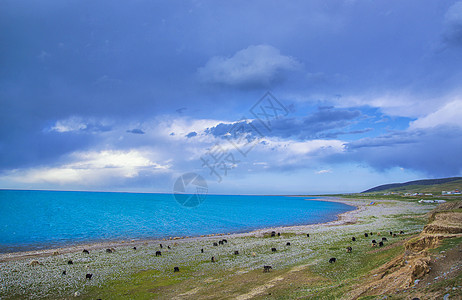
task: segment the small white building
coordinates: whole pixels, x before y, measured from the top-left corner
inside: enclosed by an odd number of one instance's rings
[[[422,203],[444,203],[447,201],[443,200],[426,200],[422,199],[417,202]]]
[[[457,190],[447,191],[442,191],[442,195],[459,195],[461,194],[460,190],[456,189]]]

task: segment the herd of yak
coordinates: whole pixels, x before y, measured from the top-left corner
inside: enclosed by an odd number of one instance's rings
[[[378,244],[376,239],[373,239],[371,243],[372,247],[382,247],[387,240],[387,237],[382,237]],[[227,244],[228,242],[225,238],[217,242],[213,242],[213,246],[218,247],[216,246]],[[272,266],[265,265],[263,268],[263,272],[269,272],[272,268]],[[271,237],[280,236],[282,234],[271,231]],[[105,250],[107,253],[111,253],[115,252],[115,248],[109,248]],[[370,233],[364,233],[364,237],[367,238],[374,235],[371,231]],[[346,253],[351,253],[353,249],[350,245],[346,249]],[[335,263],[337,259],[333,257],[329,259],[329,263]],[[88,273],[86,275],[86,279],[91,279],[94,274]],[[162,251],[156,251],[155,256],[162,256]],[[179,272],[180,270],[178,266],[175,266],[173,272]],[[390,231],[389,235],[395,237],[398,235]],[[211,262],[217,262],[214,256],[211,257]],[[84,249],[82,252],[86,254],[90,254],[88,250]],[[235,250],[233,255],[239,255],[239,251]],[[352,237],[351,239],[353,243],[356,241],[356,237]],[[273,247],[271,250],[273,252],[277,252],[277,249]],[[69,259],[68,264],[73,264],[73,261]],[[291,246],[290,242],[286,242],[286,246]],[[400,235],[404,234],[404,232],[400,230]],[[382,234],[379,232],[375,235],[379,236]],[[200,253],[204,253],[204,249],[202,248]],[[164,246],[160,243],[161,250]],[[63,275],[66,275],[66,271],[63,271]],[[133,246],[133,250],[136,250],[137,248]],[[310,234],[306,234],[307,237],[310,237]],[[171,246],[167,246],[168,249],[171,249]]]

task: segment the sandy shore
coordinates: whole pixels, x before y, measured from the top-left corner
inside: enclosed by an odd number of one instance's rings
[[[299,233],[311,231],[321,226],[338,226],[357,223],[357,216],[362,212],[368,208],[367,204],[370,200],[346,199],[330,197],[324,197],[315,199],[306,199],[306,201],[324,201],[341,203],[357,208],[350,211],[337,215],[337,220],[323,223],[304,225],[273,227],[264,228],[242,233],[231,233],[213,234],[201,236],[189,237],[175,237],[168,239],[153,239],[131,240],[105,241],[90,243],[85,243],[41,250],[22,251],[7,253],[0,253],[0,263],[8,261],[19,260],[29,258],[37,258],[50,256],[57,252],[61,254],[80,252],[84,249],[91,250],[97,250],[110,248],[147,245],[165,243],[171,241],[180,242],[193,242],[205,240],[215,239],[220,236],[226,236],[229,238],[234,238],[250,236],[262,237],[266,232],[275,231],[282,233],[287,232]]]

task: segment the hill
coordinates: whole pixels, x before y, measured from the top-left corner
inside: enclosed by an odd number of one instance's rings
[[[385,192],[398,192],[402,193],[411,192],[434,193],[441,193],[442,190],[449,191],[456,189],[462,189],[462,177],[449,177],[451,178],[431,179],[411,181],[403,183],[396,183],[381,185],[367,190],[360,193]]]

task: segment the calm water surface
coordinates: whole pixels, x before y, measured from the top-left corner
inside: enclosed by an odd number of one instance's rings
[[[279,196],[209,195],[198,208],[185,208],[177,203],[171,194],[108,193],[104,192],[76,192],[0,190],[0,252],[7,252],[48,248],[70,244],[91,242],[104,240],[160,238],[178,236],[195,236],[214,233],[243,232],[266,227],[320,223],[335,220],[337,215],[355,208],[344,204],[320,201],[306,201],[306,198]]]

